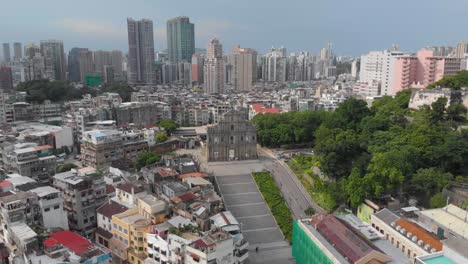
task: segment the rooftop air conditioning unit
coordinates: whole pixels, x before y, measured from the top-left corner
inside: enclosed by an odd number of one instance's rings
[[[430,248],[431,248],[429,244],[425,244],[424,249],[425,250],[429,252]]]

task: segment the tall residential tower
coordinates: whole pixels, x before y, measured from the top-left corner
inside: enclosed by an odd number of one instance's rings
[[[222,50],[222,45],[218,39],[214,38],[209,42],[207,51],[207,55],[204,66],[204,92],[207,94],[220,94],[224,93],[224,64]]]
[[[66,73],[65,56],[63,42],[58,40],[45,40],[40,42],[40,46],[41,52],[44,57],[46,77],[53,80],[66,80]]]
[[[233,67],[233,87],[235,91],[250,91],[252,88],[256,80],[257,62],[257,53],[254,49],[246,48],[241,48],[238,46],[233,49],[232,59]]]
[[[194,24],[190,22],[189,17],[177,17],[167,21],[167,43],[169,59],[172,62],[178,62],[182,61],[186,62],[190,62],[195,51]]]
[[[131,18],[127,18],[128,34],[128,43],[129,45],[128,62],[129,67],[128,82],[132,84],[142,83],[143,84],[151,84],[156,82],[156,76],[153,65],[155,63],[154,56],[154,48],[153,25],[152,20],[144,19],[137,21]]]

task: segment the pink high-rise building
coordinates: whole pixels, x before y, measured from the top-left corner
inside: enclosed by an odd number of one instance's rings
[[[457,74],[461,68],[461,59],[457,58],[453,58],[436,56],[435,55],[433,50],[423,49],[418,51],[416,55],[406,55],[398,56],[393,59],[392,84],[392,94],[394,95],[400,91],[413,87],[414,88],[422,88],[441,79],[445,76],[449,76]]]

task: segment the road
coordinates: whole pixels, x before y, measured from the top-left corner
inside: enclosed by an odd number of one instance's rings
[[[314,202],[295,174],[284,161],[278,159],[274,153],[270,149],[259,147],[259,154],[269,157],[271,159],[266,160],[264,164],[265,169],[271,172],[282,192],[295,219],[300,219],[305,217],[305,210],[310,207],[314,208],[317,213],[325,211]]]

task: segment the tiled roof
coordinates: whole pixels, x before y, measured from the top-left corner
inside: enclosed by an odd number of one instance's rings
[[[56,232],[51,234],[50,238],[44,241],[44,245],[54,245],[58,243],[62,244],[65,247],[69,249],[78,255],[86,253],[93,249],[93,244],[81,236],[73,232],[68,230]]]
[[[265,107],[265,105],[258,103],[260,104],[252,104],[252,108],[254,112],[259,113],[279,113],[280,111],[280,109],[278,108],[269,108]]]
[[[388,209],[385,208],[380,211],[374,214],[374,216],[378,218],[384,222],[389,225],[393,222],[394,222],[401,218],[399,217]]]
[[[124,191],[128,193],[132,193],[132,187],[135,194],[138,193],[143,192],[144,190],[132,184],[128,183],[124,184],[116,186],[116,188]]]
[[[182,201],[184,202],[186,201],[190,201],[196,199],[197,197],[196,195],[190,192],[187,193],[182,195],[181,195],[176,198],[178,198]]]
[[[128,210],[128,208],[118,203],[114,202],[109,202],[111,203],[106,203],[97,209],[97,213],[101,214],[108,218],[112,218],[113,215],[118,214],[124,212]]]
[[[192,177],[208,177],[208,174],[203,172],[189,172],[191,173],[186,173],[178,175],[178,178],[181,179]]]
[[[106,194],[114,193],[115,191],[115,187],[113,185],[107,184],[106,187]]]
[[[404,219],[400,219],[394,223],[397,223],[395,224],[400,226],[406,230],[406,232],[410,232],[411,234],[424,242],[424,245],[429,244],[430,246],[438,251],[442,251],[442,244],[436,235],[434,235],[429,232],[417,224],[406,220]]]
[[[355,263],[364,258],[365,257],[372,259],[380,260],[391,259],[384,254],[367,240],[358,234],[359,233],[350,226],[341,221],[333,215],[322,215],[312,218],[311,225],[316,226],[317,231],[343,256],[350,260],[351,263]]]

